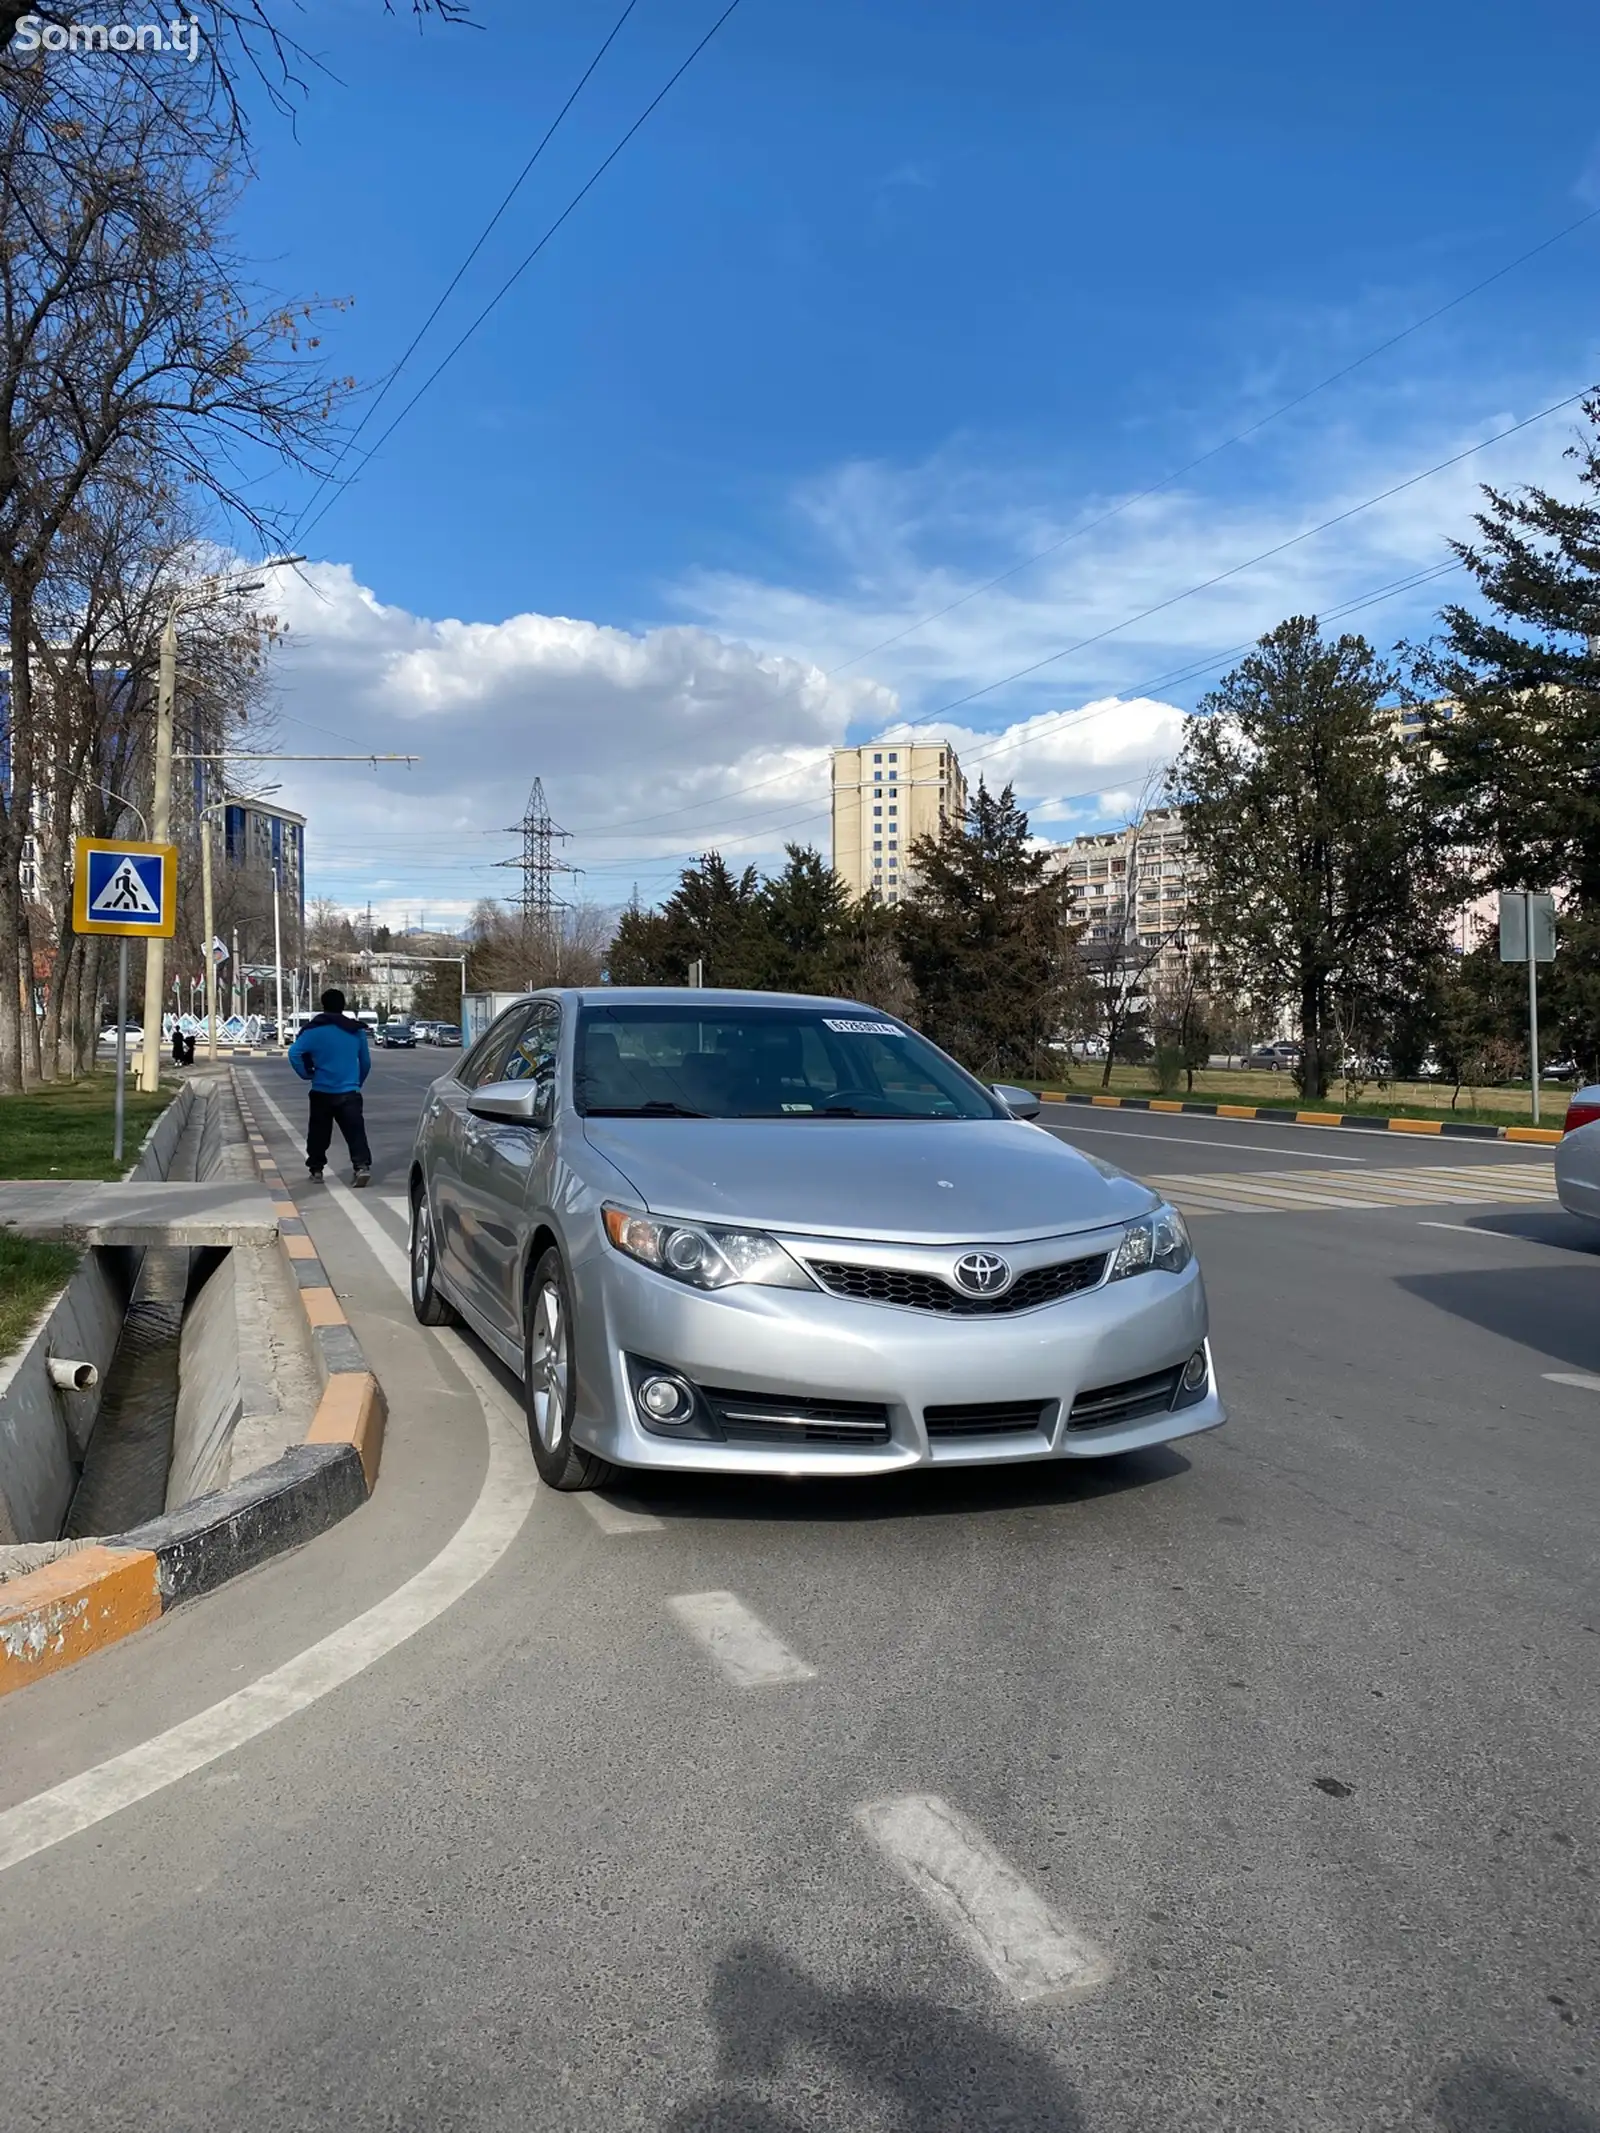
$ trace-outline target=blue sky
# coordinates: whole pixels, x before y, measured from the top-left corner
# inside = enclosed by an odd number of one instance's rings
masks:
[[[415,773],[286,772],[284,793],[311,814],[314,886],[392,909],[460,907],[508,880],[483,870],[538,771],[601,901],[669,886],[680,852],[710,841],[762,862],[787,833],[818,838],[827,742],[922,716],[1088,633],[1102,643],[951,714],[959,746],[1013,734],[986,767],[1011,774],[1053,835],[1116,816],[1211,677],[1165,681],[1306,606],[1325,609],[1440,563],[1483,475],[1561,481],[1562,416],[1129,630],[1118,623],[1569,394],[1597,374],[1599,221],[1150,499],[1128,499],[1600,203],[1593,13],[1569,5],[1111,10],[962,0],[745,0],[483,330],[310,536],[311,583],[282,589],[293,632],[279,682],[286,748],[321,728],[424,756]],[[622,0],[474,0],[479,30],[413,29],[367,0],[315,0],[304,35],[327,59],[292,129],[267,120],[240,234],[276,287],[354,299],[327,335],[337,368],[376,381],[394,360],[620,10]],[[721,11],[719,0],[643,0],[419,356],[419,379]],[[1426,630],[1435,584],[1351,618],[1381,642]],[[1067,535],[1065,547],[926,629],[908,625]]]

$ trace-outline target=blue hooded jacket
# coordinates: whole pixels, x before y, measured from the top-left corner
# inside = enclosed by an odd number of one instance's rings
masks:
[[[370,1074],[370,1052],[365,1026],[346,1015],[321,1014],[308,1024],[291,1046],[287,1057],[295,1073],[319,1092],[345,1094],[357,1092]]]

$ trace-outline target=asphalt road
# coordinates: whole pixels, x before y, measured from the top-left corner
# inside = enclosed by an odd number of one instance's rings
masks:
[[[932,1476],[852,1488],[660,1482],[607,1500],[538,1496],[464,1594],[363,1670],[249,1741],[0,1873],[0,2127],[658,2129],[671,2133],[941,2133],[983,2127],[1110,2133],[1234,2127],[1303,2133],[1599,2133],[1600,1600],[1595,1565],[1600,1389],[1599,1324],[1600,1240],[1546,1201],[1445,1199],[1442,1173],[1468,1163],[1539,1190],[1545,1154],[1148,1115],[1063,1114],[1049,1125],[1139,1174],[1257,1180],[1318,1170],[1317,1152],[1408,1175],[1441,1200],[1207,1213],[1197,1224],[1231,1426],[1211,1438],[1100,1468]],[[314,1233],[394,1402],[379,1496],[345,1527],[110,1653],[0,1705],[0,1811],[77,1775],[96,1798],[106,1760],[211,1707],[323,1636],[348,1637],[460,1532],[526,1490],[474,1387],[487,1368],[460,1337],[415,1329],[396,1289],[404,1157],[422,1088],[445,1055],[380,1054],[369,1089],[375,1189],[303,1196]],[[297,1120],[297,1093],[276,1065],[255,1070],[264,1094]]]

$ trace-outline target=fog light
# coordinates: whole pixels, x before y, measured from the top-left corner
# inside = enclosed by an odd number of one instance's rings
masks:
[[[692,1401],[686,1387],[680,1382],[668,1377],[656,1375],[646,1378],[641,1384],[638,1395],[641,1405],[652,1418],[664,1421],[682,1420],[691,1411]]]
[[[1204,1386],[1208,1375],[1207,1359],[1204,1351],[1200,1350],[1191,1355],[1184,1369],[1181,1382],[1183,1390],[1192,1392]]]

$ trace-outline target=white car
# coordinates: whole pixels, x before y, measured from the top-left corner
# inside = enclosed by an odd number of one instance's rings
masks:
[[[1600,1084],[1592,1084],[1575,1090],[1565,1118],[1563,1138],[1554,1157],[1555,1180],[1560,1201],[1566,1211],[1600,1221]]]
[[[130,1051],[142,1044],[143,1038],[142,1026],[128,1025],[126,1029],[127,1046]],[[101,1031],[98,1040],[99,1046],[114,1050],[117,1042],[117,1030],[114,1025]]]

